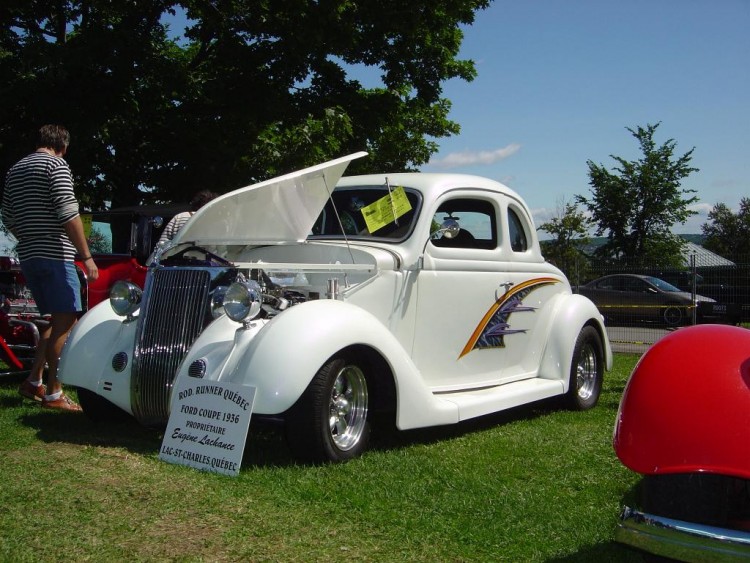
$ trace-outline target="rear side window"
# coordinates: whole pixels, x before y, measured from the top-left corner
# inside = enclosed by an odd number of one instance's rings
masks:
[[[597,288],[604,290],[609,290],[622,291],[622,285],[621,281],[617,278],[606,278],[602,280],[597,284]]]
[[[528,238],[524,227],[524,223],[516,212],[516,211],[509,207],[508,212],[508,218],[510,237],[511,247],[514,252],[525,252],[528,248]]]

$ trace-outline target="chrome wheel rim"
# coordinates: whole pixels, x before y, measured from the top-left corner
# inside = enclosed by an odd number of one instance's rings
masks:
[[[368,409],[368,394],[365,376],[361,369],[353,365],[346,365],[338,373],[332,387],[329,405],[329,430],[333,443],[341,450],[345,451],[354,447],[360,440],[365,429]]]
[[[576,374],[577,394],[580,399],[585,401],[592,397],[595,390],[598,373],[597,359],[594,348],[590,343],[586,343],[583,347],[581,351],[576,369]]]

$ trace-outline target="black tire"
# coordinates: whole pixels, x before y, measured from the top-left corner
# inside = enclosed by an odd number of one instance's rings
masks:
[[[301,460],[313,462],[343,462],[360,456],[368,447],[370,430],[367,418],[369,399],[366,372],[354,359],[346,355],[338,355],[327,361],[316,374],[301,397],[286,416],[286,437],[293,455]]]
[[[663,319],[666,325],[670,327],[674,327],[678,326],[683,322],[684,314],[682,308],[674,306],[669,306],[664,309],[663,315]]]
[[[101,423],[119,423],[128,422],[134,420],[132,416],[106,399],[95,393],[85,388],[76,388],[76,392],[80,404],[84,413],[92,422]]]
[[[601,338],[598,332],[594,327],[589,325],[584,327],[579,334],[574,349],[570,371],[569,388],[566,398],[567,406],[574,410],[587,410],[594,407],[598,402],[602,387],[604,366],[604,356]]]

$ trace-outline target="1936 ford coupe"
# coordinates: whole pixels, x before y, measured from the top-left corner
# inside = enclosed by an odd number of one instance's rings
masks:
[[[115,285],[109,300],[91,309],[72,330],[61,359],[60,376],[65,384],[76,386],[84,412],[97,421],[124,410],[144,425],[167,425],[172,390],[179,377],[228,382],[255,387],[252,417],[282,420],[291,449],[299,458],[316,461],[343,461],[359,455],[367,448],[370,426],[381,420],[404,429],[450,424],[559,395],[574,409],[589,409],[598,402],[604,370],[611,368],[612,352],[599,312],[589,299],[572,293],[565,275],[543,259],[528,207],[514,191],[490,179],[464,175],[412,173],[341,177],[350,160],[366,155],[358,153],[224,194],[197,211],[169,245],[157,250],[142,289],[127,281]]]

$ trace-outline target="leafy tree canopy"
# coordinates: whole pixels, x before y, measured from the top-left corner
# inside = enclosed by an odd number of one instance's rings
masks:
[[[725,203],[719,203],[715,205],[708,215],[709,222],[702,226],[702,231],[705,236],[704,247],[720,255],[733,260],[747,260],[750,256],[750,198],[745,197],[741,199],[739,211],[735,214]]]
[[[475,75],[474,62],[457,58],[462,38],[461,24],[471,24],[477,11],[487,7],[491,0],[229,0],[5,0],[0,8],[0,162],[3,170],[32,149],[37,128],[47,122],[63,123],[71,131],[72,141],[68,155],[82,203],[91,208],[168,201],[186,201],[199,188],[223,192],[282,173],[359,150],[368,150],[370,157],[352,164],[349,172],[410,170],[426,162],[437,149],[434,139],[458,133],[458,125],[447,118],[451,103],[442,96],[442,83],[453,78],[471,81]],[[184,34],[166,24],[175,13],[185,14],[189,24]],[[365,86],[357,77],[372,72],[380,78],[376,86]]]
[[[638,142],[643,157],[636,161],[629,161],[617,156],[609,155],[618,163],[611,172],[602,165],[588,160],[589,181],[592,191],[592,197],[576,196],[576,200],[587,207],[595,224],[597,236],[606,235],[608,240],[597,252],[600,258],[630,264],[646,261],[663,265],[679,265],[683,240],[671,232],[673,225],[684,223],[694,212],[688,207],[699,199],[691,195],[696,190],[680,188],[682,180],[699,169],[690,166],[694,148],[681,156],[674,156],[676,143],[672,138],[657,147],[654,137],[659,123],[628,130]]]
[[[541,241],[542,249],[546,258],[561,269],[571,278],[575,267],[585,264],[585,257],[580,247],[590,242],[588,234],[592,221],[579,209],[577,204],[561,201],[557,210],[557,215],[537,228],[546,232],[553,236],[552,240]]]

